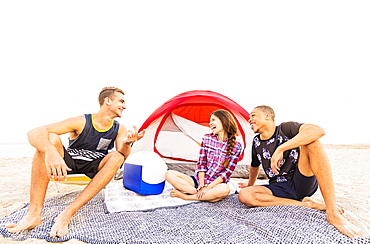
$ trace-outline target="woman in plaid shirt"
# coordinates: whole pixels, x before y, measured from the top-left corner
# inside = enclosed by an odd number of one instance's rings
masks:
[[[225,110],[216,110],[211,114],[209,123],[212,133],[204,135],[201,145],[200,154],[195,175],[189,176],[174,170],[169,170],[166,174],[166,180],[173,185],[176,190],[171,191],[171,196],[181,198],[187,200],[198,200],[214,202],[218,201],[229,195],[230,189],[227,184],[235,168],[243,149],[240,143],[236,141],[237,125],[235,120],[231,114]]]

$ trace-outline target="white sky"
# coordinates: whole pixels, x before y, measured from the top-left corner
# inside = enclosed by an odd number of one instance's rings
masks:
[[[82,114],[98,111],[97,96],[103,86],[118,86],[126,92],[127,109],[120,121],[125,124],[140,126],[155,109],[170,98],[182,92],[198,89],[212,90],[230,97],[250,112],[257,105],[266,104],[272,106],[277,114],[277,123],[292,120],[300,122],[319,124],[328,134],[321,140],[325,143],[370,143],[369,121],[370,41],[370,2],[364,1],[127,1],[0,1],[0,81],[1,131],[0,142],[27,142],[26,133],[32,128]]]

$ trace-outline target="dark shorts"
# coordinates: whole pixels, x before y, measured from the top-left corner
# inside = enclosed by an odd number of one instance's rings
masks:
[[[286,198],[296,200],[301,200],[305,197],[311,196],[316,192],[318,188],[318,184],[315,176],[309,177],[304,176],[298,171],[298,166],[294,173],[292,178],[285,182],[278,182],[267,185],[263,185],[272,191],[273,195],[277,197]]]
[[[199,183],[195,177],[196,176],[190,176],[192,179],[194,183],[194,187],[197,189],[199,187]]]
[[[91,161],[89,161],[74,159],[70,156],[65,148],[64,149],[64,160],[66,163],[68,167],[72,169],[72,171],[67,171],[67,174],[84,174],[90,178],[92,179],[98,172],[98,169],[99,165],[103,158],[98,159]]]

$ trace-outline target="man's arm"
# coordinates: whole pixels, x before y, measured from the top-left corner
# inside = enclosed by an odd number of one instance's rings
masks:
[[[260,166],[256,167],[254,167],[250,166],[249,176],[248,185],[249,186],[254,186],[254,185],[256,181],[260,170]]]
[[[55,180],[61,181],[67,178],[67,171],[70,170],[65,163],[62,157],[59,153],[56,147],[50,142],[49,138],[49,134],[52,133],[59,135],[64,134],[70,132],[80,133],[84,127],[85,121],[84,116],[78,116],[80,117],[71,118],[60,122],[38,127],[32,130],[27,134],[30,144],[34,147],[39,151],[45,155],[45,162],[48,176],[50,179],[54,177]]]
[[[249,168],[249,179],[247,184],[245,183],[239,183],[239,187],[242,188],[244,188],[250,186],[254,186],[254,185],[256,181],[260,170],[260,166],[255,167],[251,166]]]
[[[137,128],[133,125],[134,130],[133,131],[131,130],[127,131],[124,125],[120,125],[120,126],[116,140],[116,147],[117,151],[124,155],[125,159],[130,155],[131,151],[131,144],[139,140],[144,136],[145,132],[145,130],[139,133],[138,134]]]
[[[281,161],[283,157],[283,153],[287,150],[288,150],[312,143],[320,138],[325,135],[325,131],[320,127],[316,125],[308,124],[303,124],[300,128],[298,134],[290,140],[284,143],[277,148],[274,153],[271,159],[271,167],[274,173],[277,174],[279,173],[278,170],[280,166],[280,161]]]

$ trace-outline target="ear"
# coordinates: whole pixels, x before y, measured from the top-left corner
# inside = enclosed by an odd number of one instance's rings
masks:
[[[109,97],[107,97],[103,100],[105,100],[105,104],[108,105],[110,105],[112,101],[111,100]]]

